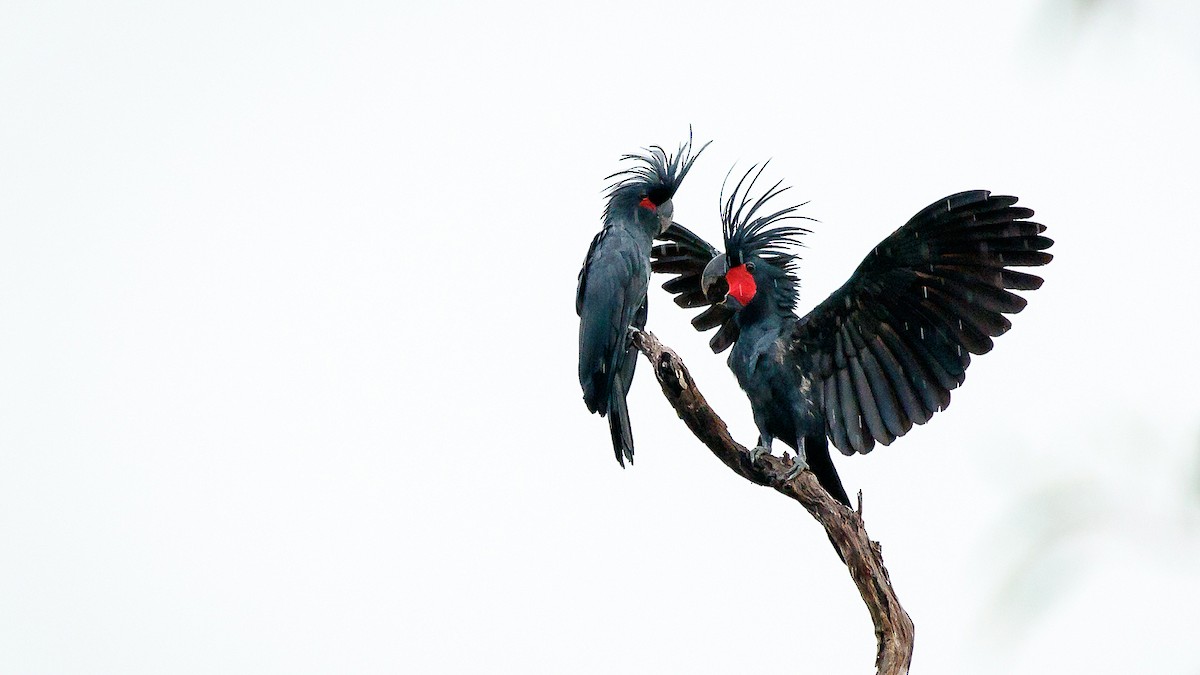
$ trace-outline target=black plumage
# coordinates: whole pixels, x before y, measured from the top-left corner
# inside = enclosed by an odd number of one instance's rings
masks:
[[[724,253],[720,252],[689,230],[674,224],[652,252],[652,270],[677,275],[663,285],[682,307],[708,307],[691,321],[698,330],[720,328],[709,344],[718,353],[732,345],[728,363],[750,399],[760,437],[756,452],[768,451],[775,437],[794,448],[829,492],[848,506],[849,501],[828,453],[829,440],[844,454],[867,453],[878,443],[887,445],[950,404],[950,392],[963,383],[971,356],[991,351],[994,339],[1012,327],[1006,315],[1022,311],[1027,300],[1010,291],[1038,289],[1042,278],[1009,268],[1044,265],[1052,259],[1043,225],[1030,221],[1033,210],[1016,205],[1017,198],[977,190],[950,195],[921,210],[868,254],[847,282],[804,317],[795,316],[797,258],[789,252],[808,230],[783,221],[797,220],[796,205],[768,213],[767,204],[785,190],[778,183],[753,200],[749,195],[765,167],[748,170],[723,206]]]
[[[603,216],[603,227],[591,243],[578,277],[575,309],[580,318],[579,349],[579,378],[588,411],[608,416],[614,449],[618,462],[633,458],[634,446],[625,398],[636,366],[635,352],[626,337],[629,327],[644,328],[647,318],[646,293],[650,275],[649,258],[654,236],[662,233],[672,222],[673,196],[703,148],[693,154],[691,135],[673,155],[656,146],[649,148],[644,155],[626,155],[621,159],[635,163],[631,168],[607,177],[615,180],[609,189]]]

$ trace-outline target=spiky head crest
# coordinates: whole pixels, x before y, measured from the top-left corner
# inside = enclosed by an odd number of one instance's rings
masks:
[[[723,182],[720,197],[725,250],[729,268],[755,261],[756,270],[766,274],[774,281],[772,285],[777,306],[786,309],[794,309],[798,285],[798,256],[788,251],[803,245],[798,237],[811,232],[808,228],[792,225],[778,225],[785,220],[814,220],[808,217],[795,214],[796,210],[808,202],[790,206],[765,215],[759,215],[769,201],[791,187],[782,187],[781,179],[755,200],[751,195],[755,184],[769,163],[769,159],[760,166],[754,164],[741,178],[727,200],[724,196],[726,186]]]
[[[643,198],[647,198],[656,206],[660,206],[672,198],[686,176],[695,160],[711,142],[706,143],[693,155],[693,136],[689,125],[689,137],[674,154],[668,154],[660,145],[644,149],[645,155],[627,154],[622,156],[622,161],[634,161],[636,165],[605,178],[615,180],[608,188],[608,198],[602,218],[607,221],[613,212],[634,206]]]

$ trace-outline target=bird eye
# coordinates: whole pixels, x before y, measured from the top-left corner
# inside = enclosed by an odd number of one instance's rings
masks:
[[[754,272],[755,268],[755,264],[752,262],[746,262],[745,266],[748,272]]]

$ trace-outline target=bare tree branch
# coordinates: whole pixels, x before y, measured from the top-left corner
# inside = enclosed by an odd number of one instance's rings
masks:
[[[680,358],[671,350],[662,345],[652,333],[634,330],[633,343],[648,359],[667,399],[691,431],[723,462],[739,475],[754,483],[772,488],[797,501],[821,524],[844,561],[872,617],[878,644],[876,663],[877,675],[903,675],[909,672],[913,647],[914,625],[898,601],[883,563],[880,544],[869,539],[861,515],[861,492],[857,513],[835,500],[821,487],[812,472],[805,470],[789,481],[783,479],[792,467],[792,460],[765,455],[751,463],[749,450],[732,439],[725,424],[708,405]]]

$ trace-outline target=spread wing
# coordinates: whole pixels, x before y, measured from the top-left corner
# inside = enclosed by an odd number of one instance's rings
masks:
[[[702,292],[700,282],[702,273],[707,264],[721,252],[679,223],[675,223],[658,239],[665,242],[653,247],[651,257],[651,268],[653,272],[678,275],[663,284],[663,289],[675,295],[674,302],[681,307],[688,308],[707,307],[707,309],[693,318],[691,323],[699,332],[720,327],[709,343],[714,353],[719,353],[733,344],[739,333],[732,310],[709,301]]]
[[[984,354],[993,348],[993,339],[1012,327],[1005,315],[1022,311],[1027,300],[1009,291],[1039,289],[1042,278],[1009,268],[1046,265],[1053,257],[1044,251],[1054,242],[1041,235],[1047,228],[1030,220],[1033,210],[1016,206],[1017,197],[991,195],[986,190],[953,194],[925,208],[873,250],[844,285],[797,323],[792,339],[792,351],[821,388],[828,435],[843,454],[870,452],[876,441],[886,445],[950,404],[950,392],[964,381],[971,354]]]

